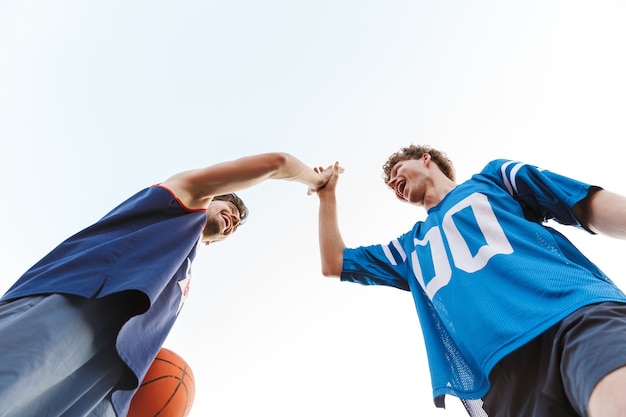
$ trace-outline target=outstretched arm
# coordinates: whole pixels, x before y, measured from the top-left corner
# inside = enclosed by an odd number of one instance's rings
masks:
[[[322,274],[327,277],[339,277],[342,271],[343,261],[343,253],[346,246],[345,245],[339,228],[337,210],[336,187],[339,176],[344,170],[336,162],[334,165],[324,170],[316,167],[315,171],[323,174],[328,172],[332,173],[326,185],[317,192],[320,201],[319,212],[319,240],[322,268]]]
[[[181,172],[167,179],[162,185],[168,188],[190,208],[206,208],[214,196],[235,192],[251,187],[267,179],[280,179],[299,182],[308,186],[310,193],[315,192],[326,184],[331,173],[316,172],[297,158],[287,153],[273,152],[243,157],[235,160],[219,163],[205,168]]]
[[[587,197],[574,206],[574,213],[581,224],[594,232],[604,234],[615,238],[626,239],[626,197],[603,189],[599,189],[590,193]]]

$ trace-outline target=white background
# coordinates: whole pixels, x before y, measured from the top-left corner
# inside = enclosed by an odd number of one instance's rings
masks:
[[[93,222],[130,195],[177,172],[259,152],[287,151],[314,167],[339,161],[346,169],[338,188],[342,229],[348,246],[388,242],[424,216],[423,210],[398,203],[381,180],[381,167],[389,154],[410,143],[430,144],[447,152],[455,163],[461,182],[496,157],[521,160],[626,194],[623,178],[626,99],[625,8],[621,1],[359,0],[174,1],[4,0],[0,2],[0,163],[3,193],[0,226],[0,290],[5,291],[25,270],[65,238]],[[191,294],[165,346],[185,357],[195,373],[197,394],[191,417],[276,416],[465,416],[457,400],[449,397],[447,411],[434,408],[419,325],[409,292],[341,283],[321,276],[317,243],[317,196],[308,196],[302,184],[272,181],[240,193],[251,209],[249,221],[231,239],[201,250],[194,268]],[[622,287],[626,288],[622,264],[625,243],[567,228],[566,233]]]

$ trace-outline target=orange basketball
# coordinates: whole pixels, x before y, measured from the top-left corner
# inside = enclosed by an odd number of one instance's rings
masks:
[[[132,399],[127,417],[186,417],[190,411],[195,395],[195,384],[193,374],[189,366],[179,355],[163,347],[154,360],[139,388]]]

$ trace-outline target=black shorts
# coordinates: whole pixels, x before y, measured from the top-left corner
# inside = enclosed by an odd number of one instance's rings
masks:
[[[483,399],[483,407],[490,417],[570,417],[577,416],[586,417],[588,413],[588,403],[591,392],[599,380],[612,371],[626,365],[626,304],[605,302],[584,307],[575,312],[537,338],[505,357],[495,366],[490,375],[491,389]]]

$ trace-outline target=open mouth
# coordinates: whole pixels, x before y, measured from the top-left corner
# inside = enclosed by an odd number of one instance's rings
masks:
[[[404,190],[406,185],[406,181],[402,181],[398,183],[396,187],[396,194],[403,199],[404,199]]]
[[[222,214],[222,219],[223,217],[225,227],[224,228],[223,232],[225,233],[230,230],[231,226],[232,226],[230,217],[228,215],[224,214]]]

